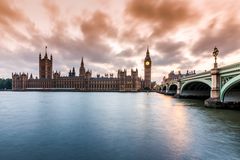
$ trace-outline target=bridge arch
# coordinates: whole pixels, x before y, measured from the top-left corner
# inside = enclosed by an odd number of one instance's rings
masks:
[[[164,85],[162,88],[162,92],[165,93],[167,92],[167,85]]]
[[[162,84],[159,89],[159,92],[162,92],[164,87]]]
[[[192,97],[210,97],[211,87],[211,81],[207,80],[199,79],[201,80],[193,80],[185,82],[181,87],[180,94],[181,96]]]
[[[158,90],[160,93],[162,89],[162,86],[160,86]]]
[[[238,95],[234,95],[236,96],[239,96],[240,90],[239,91],[240,87],[240,75],[236,76],[231,79],[225,84],[224,85],[221,89],[220,94],[220,99],[223,103],[224,102],[226,94],[232,92],[230,91],[234,89],[234,88],[238,89]],[[232,95],[234,99],[234,97],[232,94],[231,97]]]
[[[178,89],[177,84],[174,83],[170,85],[168,89],[168,94],[173,95],[175,95],[177,92],[177,87]]]
[[[177,89],[177,84],[173,83],[175,84],[171,84],[169,87],[169,90],[172,90]]]

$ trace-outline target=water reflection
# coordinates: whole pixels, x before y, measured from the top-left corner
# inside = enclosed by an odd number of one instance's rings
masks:
[[[7,159],[101,159],[209,159],[239,159],[240,155],[240,111],[208,109],[203,107],[203,101],[199,100],[173,99],[175,98],[154,93],[144,94],[146,93],[74,93],[22,92],[0,92],[1,96],[0,107],[0,159]]]

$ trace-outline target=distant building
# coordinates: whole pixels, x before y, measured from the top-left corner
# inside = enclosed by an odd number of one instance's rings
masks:
[[[195,71],[196,70],[189,72],[188,70],[186,74],[182,74],[179,70],[177,74],[174,73],[174,71],[171,71],[168,75],[168,77],[165,77],[164,75],[162,82],[163,83],[165,84],[171,82],[169,81],[178,80],[184,77],[191,75],[196,74]]]
[[[130,75],[127,75],[127,70],[118,70],[117,77],[113,77],[113,74],[106,74],[103,78],[98,73],[97,77],[92,77],[92,72],[88,70],[85,70],[84,62],[83,58],[82,58],[79,70],[79,74],[80,75],[76,76],[76,72],[74,67],[69,72],[68,76],[61,76],[61,73],[57,71],[53,72],[53,59],[52,55],[48,59],[47,46],[45,50],[45,55],[42,59],[41,55],[39,55],[39,77],[34,78],[31,74],[20,73],[18,74],[16,73],[12,74],[12,90],[62,90],[88,91],[139,91],[146,87],[151,88],[151,61],[148,48],[147,50],[146,57],[144,63],[144,70],[145,80],[141,79],[138,74],[138,69],[134,70],[132,69]]]

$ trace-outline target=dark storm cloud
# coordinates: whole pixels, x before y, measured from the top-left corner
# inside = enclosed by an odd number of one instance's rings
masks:
[[[173,0],[164,1],[148,0],[142,0],[140,3],[139,0],[132,0],[127,4],[126,11],[125,9],[126,14],[131,16],[133,19],[138,21],[141,23],[147,23],[151,26],[153,27],[153,31],[152,36],[156,37],[157,36],[162,35],[170,31],[172,31],[184,24],[190,24],[194,22],[198,19],[199,19],[199,14],[195,11],[197,10],[192,10],[188,2],[186,1],[181,1],[177,3]]]
[[[216,19],[212,20],[209,24],[208,27],[203,30],[200,37],[195,43],[192,48],[192,54],[195,55],[201,56],[205,54],[211,54],[213,50],[213,49],[216,45],[219,48],[220,52],[220,56],[225,56],[239,49],[240,43],[240,24],[238,20],[234,18],[231,18],[227,20],[220,26],[221,27],[217,26],[217,22]]]

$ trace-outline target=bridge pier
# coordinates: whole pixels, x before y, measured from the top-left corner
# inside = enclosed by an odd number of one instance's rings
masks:
[[[169,85],[166,85],[166,90],[165,94],[168,95],[169,91]]]
[[[173,96],[176,98],[180,98],[181,97],[180,93],[181,95],[181,81],[179,79],[177,82],[177,91],[175,95]]]
[[[213,55],[215,58],[214,68],[211,71],[211,82],[212,80],[211,89],[210,98],[206,100],[205,100],[204,104],[206,107],[217,108],[221,108],[225,105],[221,102],[220,97],[220,71],[217,64],[217,56],[219,51],[218,51],[216,47],[214,49]]]

